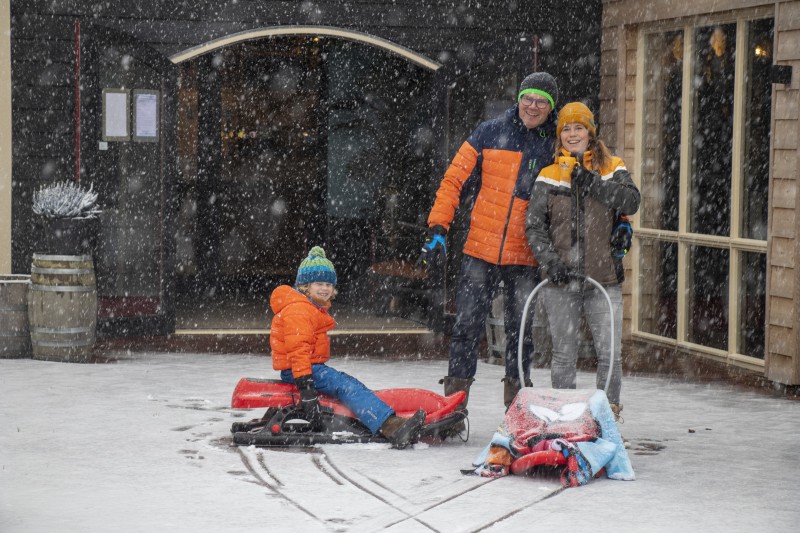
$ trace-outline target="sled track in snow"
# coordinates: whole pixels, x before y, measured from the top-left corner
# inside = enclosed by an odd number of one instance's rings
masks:
[[[455,502],[466,495],[481,489],[501,478],[483,478],[487,481],[450,495],[442,500],[432,504],[419,507],[412,513],[407,513],[408,517],[397,520],[386,521],[369,530],[374,531],[380,531],[391,528],[399,528],[398,531],[403,529],[403,524],[412,520],[438,533],[448,530],[447,526],[441,529],[422,519],[422,515],[450,503]],[[566,487],[560,487],[541,499],[533,501],[527,501],[499,516],[493,517],[488,521],[469,530],[472,533],[483,531],[495,525],[499,522],[513,516],[539,502],[550,498],[562,492]],[[384,486],[369,478],[375,485]],[[409,502],[410,506],[414,504]],[[373,494],[367,490],[366,492]]]
[[[433,531],[440,533],[442,531],[429,524],[422,522],[419,516],[444,505],[457,500],[467,494],[481,489],[490,483],[496,481],[501,478],[488,478],[485,482],[453,494],[446,498],[436,503],[421,508],[414,514],[405,519],[388,522],[374,530],[376,531],[400,526],[405,522],[412,519],[428,527]],[[513,509],[498,517],[494,517],[483,525],[479,525],[474,528],[469,530],[472,533],[483,531],[503,520],[515,515],[520,512],[531,507],[534,504],[554,496],[564,490],[564,486],[559,488],[540,500],[532,502],[527,502]]]
[[[396,522],[402,522],[408,520],[413,520],[423,526],[435,532],[440,533],[436,528],[416,517],[416,515],[403,508],[413,504],[408,499],[376,481],[368,476],[361,474],[370,482],[374,484],[398,498],[403,500],[404,505],[397,504],[382,496],[375,491],[371,490],[355,480],[332,462],[329,456],[322,451],[322,456],[330,467],[338,474],[350,484],[388,506],[406,515],[406,518]],[[391,526],[391,522],[378,529],[384,529]]]
[[[337,485],[341,486],[348,485],[370,496],[385,505],[405,515],[405,520],[395,521],[400,522],[411,519],[432,531],[439,533],[437,529],[422,521],[414,518],[413,513],[404,508],[413,504],[404,497],[385,486],[364,475],[367,480],[385,491],[390,493],[397,499],[401,499],[402,503],[395,502],[388,498],[369,488],[355,479],[333,463],[324,451],[315,448],[303,449],[303,451],[315,468]],[[249,453],[241,448],[237,447],[238,452],[245,467],[254,477],[259,485],[263,486],[321,524],[328,526],[332,524],[316,515],[300,502],[288,495],[284,489],[284,484],[272,473],[267,465],[262,449],[256,449],[253,453]],[[380,526],[374,530],[384,529]],[[356,528],[359,524],[353,524]]]
[[[344,483],[339,479],[332,475],[322,462],[327,457],[323,454],[321,459],[318,455],[312,456],[312,460],[314,464],[321,472],[332,480],[338,485],[342,486]],[[331,464],[331,468],[333,468]]]
[[[494,519],[488,523],[475,529],[470,530],[470,533],[477,533],[485,530],[501,521],[509,518],[528,508],[535,504],[553,497],[565,490],[567,487],[562,486],[540,500],[531,503],[527,503],[501,516]]]
[[[237,450],[245,467],[256,480],[258,484],[269,489],[272,493],[281,498],[305,514],[324,525],[325,521],[321,519],[301,504],[282,492],[281,488],[283,484],[279,479],[275,477],[267,467],[263,460],[263,456],[258,454],[257,462],[261,468],[267,475],[269,479],[265,478],[252,464],[247,454],[243,452],[241,448],[237,447]]]
[[[471,501],[461,502],[462,499],[501,478],[485,478],[484,482],[459,490],[434,503],[418,504],[379,481],[356,470],[350,471],[335,464],[329,455],[319,448],[307,448],[296,455],[308,457],[308,465],[338,486],[348,486],[368,496],[395,511],[394,516],[386,517],[378,513],[366,519],[354,517],[347,527],[357,531],[381,531],[391,528],[396,532],[410,527],[410,522],[436,533],[447,531],[447,525],[435,523],[438,514],[447,513],[443,506],[451,503],[455,508],[459,505],[470,505]],[[266,449],[237,447],[241,460],[256,482],[322,525],[337,531],[343,524],[327,520],[311,511],[300,498],[292,497],[290,489],[267,466]],[[478,523],[469,531],[476,532],[483,531],[503,520],[511,517],[539,502],[550,498],[565,490],[560,487],[542,498],[521,502],[514,506],[505,508],[501,514],[489,517],[488,521]],[[480,500],[482,495],[476,494],[474,500]],[[454,483],[436,488],[441,490]]]
[[[441,506],[477,489],[495,480],[496,478],[489,480],[483,484],[471,487],[468,489],[452,495],[439,502],[422,508],[416,514],[404,519],[392,521],[384,524],[382,529],[398,526],[411,519],[419,522],[427,526],[433,531],[441,533],[439,529],[437,529],[432,526],[421,521],[418,517],[422,514]]]

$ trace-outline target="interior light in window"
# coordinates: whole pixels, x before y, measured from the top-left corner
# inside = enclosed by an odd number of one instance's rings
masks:
[[[672,44],[672,54],[675,60],[680,61],[683,59],[683,34],[679,34],[674,37]]]
[[[718,27],[713,30],[710,40],[710,44],[715,53],[717,57],[721,57],[725,53],[726,49],[727,42],[727,38],[723,29]]]
[[[764,59],[769,58],[772,54],[772,44],[771,39],[765,38],[758,41],[754,47],[754,54],[757,58]]]

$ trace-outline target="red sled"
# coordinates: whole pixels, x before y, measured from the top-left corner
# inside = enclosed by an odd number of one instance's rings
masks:
[[[320,402],[323,412],[324,431],[312,431],[302,412],[298,390],[295,385],[272,379],[241,378],[234,390],[231,405],[235,409],[267,408],[266,413],[259,419],[234,423],[231,429],[234,443],[241,445],[270,446],[312,446],[318,444],[380,442],[388,442],[382,435],[374,435],[357,418],[351,410],[334,398],[320,394]],[[419,439],[430,440],[440,440],[460,434],[461,422],[466,424],[467,410],[458,408],[464,403],[467,393],[460,391],[446,397],[428,390],[412,388],[380,389],[374,393],[395,411],[398,416],[410,417],[419,409],[425,410],[426,418]]]

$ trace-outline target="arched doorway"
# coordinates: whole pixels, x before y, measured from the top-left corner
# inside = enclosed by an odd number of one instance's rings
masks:
[[[177,328],[261,329],[266,325],[264,313],[268,294],[278,283],[292,283],[296,266],[312,245],[324,245],[341,278],[339,306],[367,314],[387,311],[385,295],[366,294],[375,287],[370,282],[370,266],[387,261],[413,263],[421,242],[432,177],[441,158],[437,118],[440,112],[434,63],[384,41],[369,42],[362,34],[332,35],[302,29],[294,34],[232,36],[173,57],[181,61],[178,121],[178,145],[182,204],[177,234]],[[415,318],[413,308],[399,310],[408,318]]]

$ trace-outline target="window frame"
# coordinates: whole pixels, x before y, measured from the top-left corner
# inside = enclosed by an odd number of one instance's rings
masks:
[[[694,33],[697,28],[718,24],[736,23],[736,51],[748,51],[748,30],[750,21],[775,17],[773,8],[760,8],[737,13],[727,13],[652,23],[638,28],[636,47],[634,169],[634,180],[640,188],[644,169],[645,131],[646,45],[649,36],[679,30],[683,32],[682,98],[680,142],[678,221],[678,231],[640,227],[641,213],[634,215],[635,239],[645,238],[657,242],[667,241],[677,243],[678,251],[676,340],[641,330],[640,300],[643,294],[640,288],[640,246],[634,246],[630,260],[632,293],[631,304],[632,336],[650,343],[687,350],[722,362],[762,372],[765,368],[765,360],[740,353],[740,338],[739,333],[742,311],[739,298],[742,274],[743,253],[763,253],[767,259],[766,272],[768,288],[770,267],[768,248],[772,222],[769,207],[767,240],[742,238],[741,217],[743,194],[743,157],[745,126],[744,117],[746,90],[744,80],[747,68],[748,53],[737,53],[735,58],[734,109],[732,152],[730,232],[728,236],[715,236],[689,232],[690,196],[685,192],[690,190],[692,146],[691,134],[694,105],[694,94],[692,84],[694,64]],[[727,350],[720,350],[688,341],[689,310],[687,285],[691,267],[688,263],[689,247],[695,245],[729,249],[728,293],[728,331]],[[772,168],[773,140],[770,136],[768,190],[772,190]],[[775,116],[770,114],[770,131],[774,131]],[[772,110],[775,96],[773,87],[772,92]],[[773,43],[777,38],[777,30],[773,36]]]

